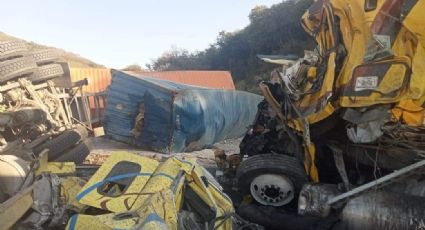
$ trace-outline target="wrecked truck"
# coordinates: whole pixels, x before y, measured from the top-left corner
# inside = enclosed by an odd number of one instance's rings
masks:
[[[23,41],[6,41],[0,43],[0,229],[139,229],[232,229],[234,224],[248,224],[234,213],[232,201],[222,192],[222,188],[208,172],[193,159],[171,158],[163,162],[127,153],[114,153],[101,167],[93,165],[80,165],[90,152],[86,140],[88,133],[82,122],[73,117],[72,102],[83,104],[77,93],[86,82],[68,83],[68,88],[60,85],[67,85],[66,79],[62,79],[69,71],[67,63],[60,62],[57,53],[51,50],[29,51]]]
[[[45,149],[49,149],[49,161],[69,161],[82,162],[89,152],[88,146],[85,142],[87,135],[87,129],[73,118],[70,103],[74,99],[76,88],[82,86],[83,82],[71,85],[68,89],[58,86],[61,82],[64,83],[67,78],[66,74],[69,70],[67,63],[61,62],[58,51],[49,49],[33,50],[28,49],[25,42],[20,40],[0,41],[0,180],[0,203],[6,201],[16,193],[24,184],[31,164]]]
[[[320,0],[313,3],[302,18],[301,24],[317,43],[316,50],[306,53],[303,58],[280,60],[273,56],[260,56],[265,60],[283,65],[272,80],[262,82],[259,86],[265,99],[259,104],[255,122],[242,141],[240,147],[242,162],[237,166],[236,178],[239,191],[252,199],[245,199],[239,207],[239,214],[245,218],[273,229],[308,229],[314,227],[321,229],[423,229],[425,225],[425,157],[424,152],[425,128],[424,123],[425,107],[425,34],[424,1],[386,0]]]
[[[23,42],[0,42],[0,229],[191,229],[231,229],[235,226],[257,226],[247,222],[235,214],[232,202],[212,176],[193,159],[173,157],[161,162],[129,153],[114,153],[101,167],[94,165],[80,165],[90,151],[87,144],[87,131],[82,122],[72,116],[72,102],[85,105],[77,93],[87,81],[74,82],[68,87],[58,86],[65,84],[62,78],[69,71],[66,63],[59,64],[57,55],[49,50],[31,52],[27,50]],[[220,126],[222,120],[218,119],[218,132],[209,138],[222,138],[232,125],[238,126],[236,111],[242,111],[243,102],[233,114],[232,123]],[[254,112],[250,112],[242,122],[254,117]],[[209,114],[209,118],[219,114],[219,110],[209,110],[217,112]],[[260,96],[251,97],[256,103]],[[226,107],[239,100],[229,101]],[[241,133],[240,129],[235,129],[234,133]],[[215,97],[221,96],[216,92]]]
[[[86,140],[88,132],[85,126],[73,117],[72,104],[85,81],[73,83],[70,81],[68,64],[60,59],[60,54],[55,50],[49,49],[29,50],[24,41],[18,40],[0,41],[0,229],[8,229],[14,226],[19,220],[21,229],[40,228],[47,223],[52,226],[63,224],[65,209],[58,197],[60,193],[72,193],[71,185],[66,191],[61,189],[65,184],[74,185],[79,178],[61,181],[58,177],[59,174],[68,174],[75,166],[74,162],[81,163],[90,151]],[[46,161],[53,161],[47,167]],[[74,161],[68,164],[63,161]],[[53,172],[46,175],[46,171]]]
[[[29,50],[24,41],[18,40],[0,41],[0,155],[15,155],[22,159],[31,161],[46,148],[50,149],[50,160],[70,160],[83,161],[74,157],[75,152],[83,152],[88,155],[88,146],[84,141],[87,136],[87,130],[82,123],[73,117],[73,108],[72,104],[76,99],[77,93],[86,82],[82,81],[75,83],[71,83],[68,63],[62,61],[58,51],[51,49]]]
[[[252,225],[235,214],[231,199],[223,193],[222,188],[207,170],[198,164],[195,159],[176,157],[172,157],[160,162],[156,160],[135,154],[123,152],[114,152],[100,167],[92,166],[76,166],[74,162],[48,162],[48,150],[42,152],[27,173],[28,175],[13,197],[0,204],[0,229],[101,229],[232,229],[237,226],[245,226]],[[21,167],[26,162],[17,161]]]
[[[70,230],[79,229],[232,229],[235,217],[232,202],[229,197],[222,192],[222,188],[209,173],[193,159],[185,159],[173,157],[161,162],[148,158],[123,152],[116,152],[103,164],[74,198],[80,203],[103,210],[98,215],[94,215],[89,211],[73,215],[66,226]]]

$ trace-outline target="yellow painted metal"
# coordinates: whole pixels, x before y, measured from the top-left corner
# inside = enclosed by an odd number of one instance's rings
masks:
[[[152,194],[155,194],[165,189],[169,188],[176,178],[180,171],[182,163],[174,158],[170,158],[163,163],[159,165],[152,175],[149,180],[143,188],[140,193],[140,195],[135,202],[133,207],[137,208],[142,206],[146,201],[146,199],[150,198]]]
[[[24,188],[4,202],[0,204],[0,229],[8,229],[18,222],[22,217],[32,206],[34,201],[33,192],[34,185]],[[75,164],[71,162],[62,163],[58,162],[48,162],[48,156],[47,151],[43,151],[35,161],[34,163],[37,167],[34,173],[36,177],[42,173],[54,173],[59,175],[63,175],[75,173]],[[84,206],[73,199],[84,183],[82,179],[75,177],[64,177],[60,179],[62,183],[61,196],[63,201],[67,203],[69,209],[76,211],[81,211]],[[31,174],[30,177],[35,176]]]
[[[201,200],[212,210],[216,210],[216,218],[224,222],[218,227],[219,220],[216,224],[217,229],[231,229],[232,221],[230,217],[234,211],[231,200],[218,188],[213,183],[205,182],[205,177],[208,181],[208,176],[204,174],[204,170],[197,164],[195,159],[185,159],[172,157],[161,163],[154,160],[133,154],[122,152],[112,154],[99,169],[77,195],[77,200],[87,205],[112,211],[112,213],[103,215],[90,215],[82,214],[74,215],[68,223],[67,228],[71,230],[78,229],[178,229],[177,213],[181,211],[184,200],[184,190],[190,187]],[[112,196],[99,194],[96,187],[100,187],[103,182],[114,181],[107,177],[114,170],[114,166],[126,161],[130,161],[141,166],[141,170],[122,193]],[[135,199],[131,204],[124,199]],[[123,170],[121,175],[126,175],[129,171]],[[105,199],[109,199],[106,204]]]
[[[327,2],[313,4],[321,4],[322,9],[315,12],[307,12],[303,17],[303,25],[307,32],[314,36],[320,48],[322,58],[326,52],[330,53],[327,63],[327,69],[320,92],[303,98],[299,104],[299,108],[317,105],[317,101],[328,92],[332,92],[331,83],[335,81],[333,93],[342,93],[336,103],[332,104],[333,108],[350,107],[366,107],[378,104],[394,103],[398,105],[394,113],[394,119],[404,118],[399,114],[404,114],[409,117],[402,122],[414,125],[422,124],[424,120],[423,114],[415,112],[413,114],[409,111],[416,111],[425,103],[425,82],[423,78],[425,74],[425,30],[423,14],[425,7],[424,1],[412,1],[405,5],[399,5],[405,10],[409,9],[409,4],[414,4],[410,11],[404,13],[400,28],[390,23],[382,26],[392,26],[396,36],[391,38],[391,45],[390,49],[393,54],[391,59],[371,61],[364,61],[365,56],[369,50],[368,45],[374,38],[372,26],[383,22],[375,19],[384,14],[389,1],[378,0],[376,9],[365,12],[365,0],[331,0]],[[355,70],[361,66],[374,66],[384,63],[389,65],[388,70],[381,73],[382,79],[373,93],[362,95],[352,93],[356,79]],[[336,16],[339,20],[339,30],[342,37],[342,41],[347,53],[341,69],[337,75],[334,65],[335,61],[333,56],[335,52],[333,48],[335,39],[332,29],[336,25],[333,20]],[[314,123],[330,115],[334,112],[327,105],[307,117],[310,123]],[[327,25],[319,27],[323,23]],[[313,34],[312,30],[318,32]]]
[[[60,192],[61,197],[65,202],[67,206],[67,209],[72,210],[76,212],[80,212],[86,207],[85,205],[80,203],[75,199],[77,195],[81,190],[85,184],[87,182],[82,179],[78,177],[74,177],[68,176],[70,177],[65,177],[61,178],[61,188]]]
[[[47,172],[48,170],[48,150],[43,150],[39,155],[37,159],[36,160],[36,164],[38,164],[38,166],[35,172],[35,173],[37,176],[41,174],[43,172]]]
[[[183,190],[185,185],[184,183],[186,178],[184,177],[186,176],[181,176],[180,178],[176,178],[175,183],[176,184],[175,191],[174,200],[175,198],[175,204],[176,210],[180,210],[182,207],[184,198],[183,195]]]
[[[411,125],[423,125],[423,123],[425,115],[425,110],[423,107],[419,106],[411,100],[403,100],[395,106],[392,110],[392,115],[395,120],[398,120],[403,121]]]
[[[74,215],[68,223],[66,229],[72,230],[77,229],[95,229],[93,230],[120,229],[177,229],[177,215],[175,207],[173,204],[173,195],[171,190],[163,190],[161,192],[151,195],[139,209],[130,212],[116,213],[101,215]]]
[[[304,164],[305,170],[309,176],[312,181],[312,182],[317,183],[319,182],[319,176],[317,167],[314,162],[315,162],[315,147],[313,143],[311,143],[307,146],[305,146],[305,157]]]
[[[28,211],[31,207],[33,203],[32,193],[33,189],[33,186],[31,186],[19,192],[5,202],[0,204],[0,229],[9,229]]]
[[[408,85],[405,85],[406,79],[410,66],[410,60],[406,57],[396,57],[389,60],[381,61],[365,64],[360,64],[355,67],[365,67],[369,66],[372,68],[378,68],[374,66],[383,65],[388,65],[390,66],[382,80],[373,93],[369,95],[361,96],[342,96],[340,99],[340,103],[341,107],[366,107],[378,104],[383,104],[399,102],[399,101],[407,99]],[[343,91],[351,91],[351,88],[344,87]],[[396,94],[393,96],[391,95]]]
[[[144,188],[150,177],[158,166],[158,162],[152,159],[125,152],[113,152],[111,155],[90,179],[77,196],[77,200],[81,203],[87,205],[108,210],[108,211],[119,212],[130,210],[136,200],[140,195],[142,188]],[[124,178],[134,178],[134,179],[125,191],[125,195],[121,195],[109,196],[101,193],[99,189],[115,179]],[[140,170],[136,172],[125,173],[125,171],[119,175],[115,175],[114,178],[108,178],[108,175],[113,167],[120,162],[126,162],[130,164],[135,164],[140,166]]]
[[[93,215],[77,214],[72,216],[65,229],[75,230],[73,229],[82,229],[80,230],[87,229],[97,230],[118,229],[131,229],[137,223],[138,217],[129,218],[122,220],[116,220],[113,218],[117,215],[114,213],[109,214],[99,215]]]
[[[152,229],[162,229],[160,228],[155,228],[155,226],[160,227],[165,227],[165,226],[169,229],[177,229],[177,213],[178,211],[175,206],[174,195],[173,191],[169,189],[166,189],[154,194],[145,200],[145,203],[137,209],[137,212],[141,218],[139,219],[143,222],[139,226],[144,228],[145,227]]]
[[[322,101],[330,96],[332,92],[335,76],[334,77],[335,65],[335,52],[332,52],[329,56],[327,63],[327,70],[324,77],[323,81],[322,86],[319,91],[312,94],[309,94],[305,96],[299,101],[294,104],[303,114],[306,119],[311,123],[315,123],[331,115],[334,111],[329,109],[333,107],[328,103],[323,104],[325,105],[319,106],[324,103]],[[302,111],[311,110],[311,107],[320,107],[320,110],[318,110],[313,113],[307,113]],[[306,88],[303,90],[307,93],[310,89],[311,85],[307,84]],[[330,110],[331,113],[327,112]]]
[[[47,171],[52,173],[55,174],[61,175],[62,174],[71,174],[75,173],[76,169],[76,166],[74,162],[49,162],[47,167]]]
[[[333,113],[335,108],[329,103],[322,110],[317,113],[310,114],[306,119],[290,119],[287,124],[291,127],[301,132],[305,132],[305,126],[316,121],[319,121],[327,117]],[[319,182],[318,172],[314,161],[315,157],[315,151],[314,144],[309,141],[311,140],[307,137],[306,141],[304,139],[305,151],[304,164],[307,175],[309,175],[313,182]],[[278,116],[283,122],[287,121],[282,112],[281,106],[272,95],[271,91],[265,84],[261,83],[260,88],[265,99],[271,106]]]
[[[44,151],[38,156],[37,161],[38,166],[36,170],[36,175],[40,175],[43,172],[49,172],[54,174],[63,175],[67,175],[74,174],[76,170],[76,166],[74,162],[48,162],[48,151]]]
[[[322,83],[317,91],[310,91],[313,85],[307,82],[301,90],[305,95],[298,100],[292,102],[301,115],[291,119],[284,120],[291,128],[306,134],[308,125],[316,123],[328,117],[341,108],[362,108],[382,104],[391,104],[395,105],[391,112],[395,121],[400,121],[409,125],[423,125],[425,121],[425,83],[423,79],[425,75],[425,21],[423,15],[425,8],[425,1],[411,1],[407,4],[401,1],[377,0],[376,9],[365,10],[365,0],[331,0],[327,1],[314,1],[315,7],[310,8],[302,17],[302,25],[307,32],[314,37],[318,45],[319,62],[327,68],[321,79],[317,79],[318,70],[314,67],[309,67],[307,76],[311,81],[318,80]],[[317,168],[314,164],[314,146],[308,138],[304,138],[305,158],[305,165],[306,171],[314,182],[318,182]],[[261,90],[267,101],[276,112],[278,116],[282,118],[280,104],[276,102],[266,86],[260,85]],[[377,79],[372,91],[362,92],[362,88],[357,88],[357,82],[363,78]],[[382,58],[369,58],[376,54],[371,45],[377,42],[390,53]],[[336,69],[337,57],[338,52],[343,45],[345,54],[340,68]],[[387,11],[394,6],[403,14],[400,20],[390,14],[394,9]],[[384,30],[383,35],[373,31]],[[332,96],[334,100],[327,100]]]
[[[211,207],[215,207],[217,211],[217,218],[223,218],[230,215],[234,212],[232,202],[229,197],[220,190],[212,183],[207,186],[203,183],[201,177],[205,177],[204,172],[198,164],[194,169],[191,175],[195,183],[188,185]],[[218,227],[219,222],[215,222],[217,229],[232,229],[232,221],[229,217],[222,225]]]

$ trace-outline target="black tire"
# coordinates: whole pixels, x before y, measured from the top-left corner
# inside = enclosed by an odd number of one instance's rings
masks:
[[[293,182],[295,189],[296,193],[298,194],[302,187],[308,180],[308,178],[303,167],[297,158],[281,154],[262,154],[249,157],[240,164],[237,170],[237,174],[238,186],[241,192],[248,194],[250,193],[250,185],[253,179],[258,176],[262,174],[270,173],[275,174],[282,174],[288,177]]]
[[[50,160],[58,158],[58,157],[64,153],[64,151],[75,145],[77,143],[87,138],[87,132],[84,127],[80,126],[75,129],[65,131],[59,135],[48,141],[34,148],[33,151],[36,155],[38,155],[45,149],[49,149],[48,155],[48,159]]]
[[[35,51],[30,54],[30,56],[32,56],[37,65],[43,65],[47,64],[52,63],[58,60],[60,55],[59,56],[59,52],[57,50],[49,49],[45,49],[41,50]]]
[[[17,41],[4,41],[0,42],[0,60],[5,60],[10,59],[16,57],[22,57],[27,51],[26,43],[23,41],[15,40]]]
[[[37,65],[31,57],[20,57],[22,58],[17,58],[0,62],[0,83],[2,83],[19,77],[23,77],[31,74],[37,69]]]
[[[88,140],[87,140],[80,142],[78,145],[61,155],[57,158],[52,161],[59,162],[73,162],[77,164],[79,164],[83,163],[85,159],[90,153],[90,148],[91,148],[89,143]]]
[[[64,73],[62,66],[59,64],[50,64],[48,65],[40,66],[28,79],[33,82],[36,83],[38,83],[52,79],[63,75]]]

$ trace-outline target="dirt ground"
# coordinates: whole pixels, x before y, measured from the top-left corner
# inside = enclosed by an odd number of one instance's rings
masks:
[[[184,158],[191,158],[195,157],[201,165],[207,168],[215,168],[216,166],[214,154],[214,149],[206,149],[198,151],[170,154],[166,154],[139,149],[124,143],[118,142],[108,138],[104,136],[99,137],[90,137],[91,148],[91,152],[83,164],[101,165],[108,157],[112,152],[123,151],[134,153],[159,160],[164,160],[172,156],[180,156]],[[221,142],[214,144],[213,148],[224,150],[227,155],[235,154],[239,153],[239,147],[240,139],[232,139],[230,140],[225,140]]]

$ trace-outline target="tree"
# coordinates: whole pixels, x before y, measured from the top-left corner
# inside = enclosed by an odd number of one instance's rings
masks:
[[[141,71],[143,70],[141,66],[136,64],[131,64],[133,65],[130,65],[122,69],[124,71]]]
[[[249,18],[251,22],[254,21],[258,20],[262,17],[265,16],[265,12],[267,12],[267,7],[263,5],[259,5],[259,6],[254,7],[251,11],[248,17],[250,17]]]
[[[270,71],[276,67],[275,65],[263,63],[257,58],[257,54],[292,54],[301,56],[306,49],[313,49],[314,45],[314,41],[303,30],[300,24],[300,18],[311,4],[313,0],[287,0],[269,7],[263,6],[257,6],[251,10],[249,16],[250,24],[244,28],[240,30],[232,32],[220,31],[215,42],[203,51],[191,53],[183,49],[173,47],[158,58],[154,60],[150,66],[155,70],[230,70],[238,89],[252,91],[257,91],[257,79],[263,79],[269,75]]]

